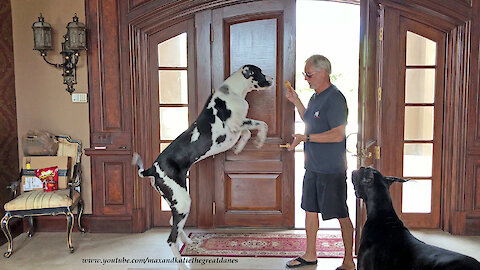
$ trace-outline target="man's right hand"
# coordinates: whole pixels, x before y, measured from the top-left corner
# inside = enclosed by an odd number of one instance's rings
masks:
[[[291,85],[292,84],[288,81],[285,81],[284,84],[287,89],[286,94],[287,99],[291,102],[294,103],[298,100],[298,95]]]

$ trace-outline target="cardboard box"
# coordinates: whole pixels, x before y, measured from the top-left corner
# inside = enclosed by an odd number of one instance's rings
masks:
[[[23,165],[24,175],[22,176],[21,189],[21,193],[32,190],[43,190],[43,186],[40,186],[40,180],[35,177],[35,170],[45,168],[57,166],[59,170],[58,183],[58,189],[66,189],[68,186],[68,176],[71,170],[71,157],[65,156],[30,156],[23,158]],[[28,181],[28,187],[32,187],[32,189],[24,190],[25,185]]]

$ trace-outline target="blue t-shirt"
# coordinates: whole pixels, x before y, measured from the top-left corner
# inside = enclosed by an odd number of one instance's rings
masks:
[[[318,94],[314,93],[309,102],[304,114],[305,130],[305,134],[315,134],[327,131],[347,123],[348,109],[344,95],[340,92],[336,86],[332,84],[325,90]],[[312,142],[304,143],[305,159],[305,169],[320,173],[338,173],[345,172],[346,168],[346,140],[344,137],[343,141],[336,143],[320,143]]]

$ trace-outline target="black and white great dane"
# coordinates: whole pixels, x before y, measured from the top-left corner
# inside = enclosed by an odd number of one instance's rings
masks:
[[[167,242],[170,246],[175,257],[181,258],[177,241],[178,235],[185,244],[192,243],[186,235],[183,230],[190,209],[191,199],[187,190],[186,181],[187,172],[194,163],[213,155],[232,149],[236,155],[242,150],[251,136],[250,130],[258,130],[257,136],[253,143],[258,149],[262,146],[266,138],[268,127],[265,122],[246,118],[249,106],[245,98],[248,92],[255,90],[265,90],[273,86],[273,79],[263,74],[259,67],[252,65],[245,65],[228,77],[222,84],[208,99],[201,113],[191,126],[174,140],[157,158],[151,167],[145,170],[141,159],[137,153],[134,154],[133,163],[138,166],[138,173],[140,177],[152,177],[152,185],[168,203],[171,209],[172,215],[170,222],[172,226],[171,232]]]
[[[358,170],[352,172],[352,178],[356,196],[363,199],[366,204],[367,212],[367,219],[362,232],[358,255],[358,270],[453,270],[480,270],[480,263],[474,258],[444,249],[426,244],[414,237],[404,225],[395,212],[389,192],[390,185],[394,182],[405,182],[406,180],[395,177],[385,177],[376,169],[369,167],[362,167]]]

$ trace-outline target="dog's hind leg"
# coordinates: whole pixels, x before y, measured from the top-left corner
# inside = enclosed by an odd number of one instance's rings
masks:
[[[179,214],[177,210],[174,208],[172,208],[172,212],[173,222],[171,230],[171,232],[167,241],[171,249],[173,254],[179,261],[181,260],[181,256],[179,252],[178,238],[179,234],[178,225],[181,220],[187,215],[183,214]]]
[[[184,231],[184,226],[188,217],[188,212],[183,219],[179,222],[178,227],[179,235],[181,239],[182,242],[187,245],[190,244],[194,243],[193,242],[186,234]]]

